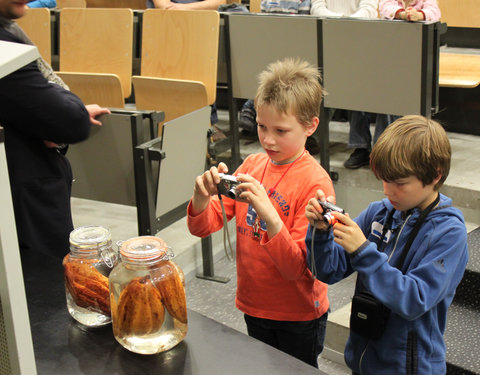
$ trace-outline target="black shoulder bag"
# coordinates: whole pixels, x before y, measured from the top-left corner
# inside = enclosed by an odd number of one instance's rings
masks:
[[[350,321],[350,329],[354,332],[364,337],[375,340],[379,339],[382,335],[384,331],[390,315],[390,310],[375,298],[362,284],[357,275],[355,293],[352,302]],[[406,256],[418,232],[426,217],[438,203],[441,197],[437,194],[437,198],[422,212],[409,236],[406,244],[395,267],[404,273],[403,266]],[[391,225],[395,208],[389,214],[385,222],[379,244],[379,251],[383,251],[385,245],[384,238]]]

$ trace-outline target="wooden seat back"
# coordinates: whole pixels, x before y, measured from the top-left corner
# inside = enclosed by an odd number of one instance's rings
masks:
[[[216,97],[217,71],[219,32],[219,13],[213,10],[197,11],[147,9],[143,16],[141,71],[141,76],[202,82],[205,86],[207,91],[208,104],[214,104]]]
[[[206,87],[202,82],[138,76],[133,76],[133,83],[135,92],[136,108],[144,110],[157,110],[161,107],[165,114],[164,122],[169,121],[208,105],[208,100]]]
[[[46,8],[31,8],[27,10],[26,15],[16,20],[18,24],[37,47],[42,58],[51,65],[51,21],[50,10]]]
[[[131,93],[132,58],[133,42],[133,11],[129,9],[118,9],[66,8],[61,11],[60,18],[60,28],[59,67],[61,72],[101,73],[118,75],[122,84],[124,98],[130,97]]]
[[[61,9],[66,8],[86,8],[86,0],[56,0],[57,6],[57,8]]]
[[[249,7],[250,12],[253,13],[260,13],[261,11],[261,0],[250,0]]]
[[[480,85],[480,55],[452,53],[444,53],[440,53],[439,66],[439,86],[444,87],[475,88]]]
[[[479,15],[480,11],[480,1],[476,0],[437,0],[441,11],[441,21],[446,23],[450,27],[472,27],[476,28],[480,27],[480,19]]]
[[[69,86],[70,90],[82,99],[85,104],[90,104],[94,103],[103,107],[120,108],[124,108],[124,99],[123,90],[120,79],[117,75],[113,74],[97,73],[63,72],[57,72],[57,75]]]

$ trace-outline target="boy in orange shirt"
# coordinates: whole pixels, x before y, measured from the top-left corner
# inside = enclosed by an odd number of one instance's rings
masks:
[[[196,178],[193,197],[188,207],[188,225],[192,234],[205,237],[223,227],[222,201],[228,221],[236,216],[237,234],[236,256],[237,268],[237,285],[236,306],[244,313],[249,335],[296,357],[305,362],[317,367],[317,358],[323,348],[328,307],[327,286],[313,278],[306,264],[306,248],[304,240],[308,226],[305,209],[308,199],[320,188],[334,194],[333,185],[328,174],[305,149],[306,140],[318,126],[322,91],[318,69],[298,60],[288,59],[268,65],[267,71],[260,73],[260,83],[255,100],[259,140],[266,153],[249,155],[234,174],[240,183],[237,188],[241,201],[228,198],[219,199],[217,186],[221,181],[219,173],[228,173],[228,168],[223,162]]]

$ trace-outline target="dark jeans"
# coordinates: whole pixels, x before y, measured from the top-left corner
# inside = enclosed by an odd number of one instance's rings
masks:
[[[277,321],[253,317],[246,314],[244,316],[249,336],[253,337],[301,360],[317,368],[318,368],[317,358],[323,349],[328,312],[317,319],[309,321]]]

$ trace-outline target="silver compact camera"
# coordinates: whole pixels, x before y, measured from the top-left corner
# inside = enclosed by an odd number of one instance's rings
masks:
[[[245,199],[240,198],[239,196],[243,190],[237,189],[237,186],[241,183],[237,181],[235,176],[219,173],[221,180],[217,186],[219,194],[223,195],[235,200],[245,202]]]
[[[331,214],[332,211],[341,212],[339,213],[345,214],[345,210],[327,201],[320,201],[320,200],[318,201],[323,210],[323,216],[324,220],[329,226],[333,226],[334,224],[338,222],[338,220],[332,215]]]

